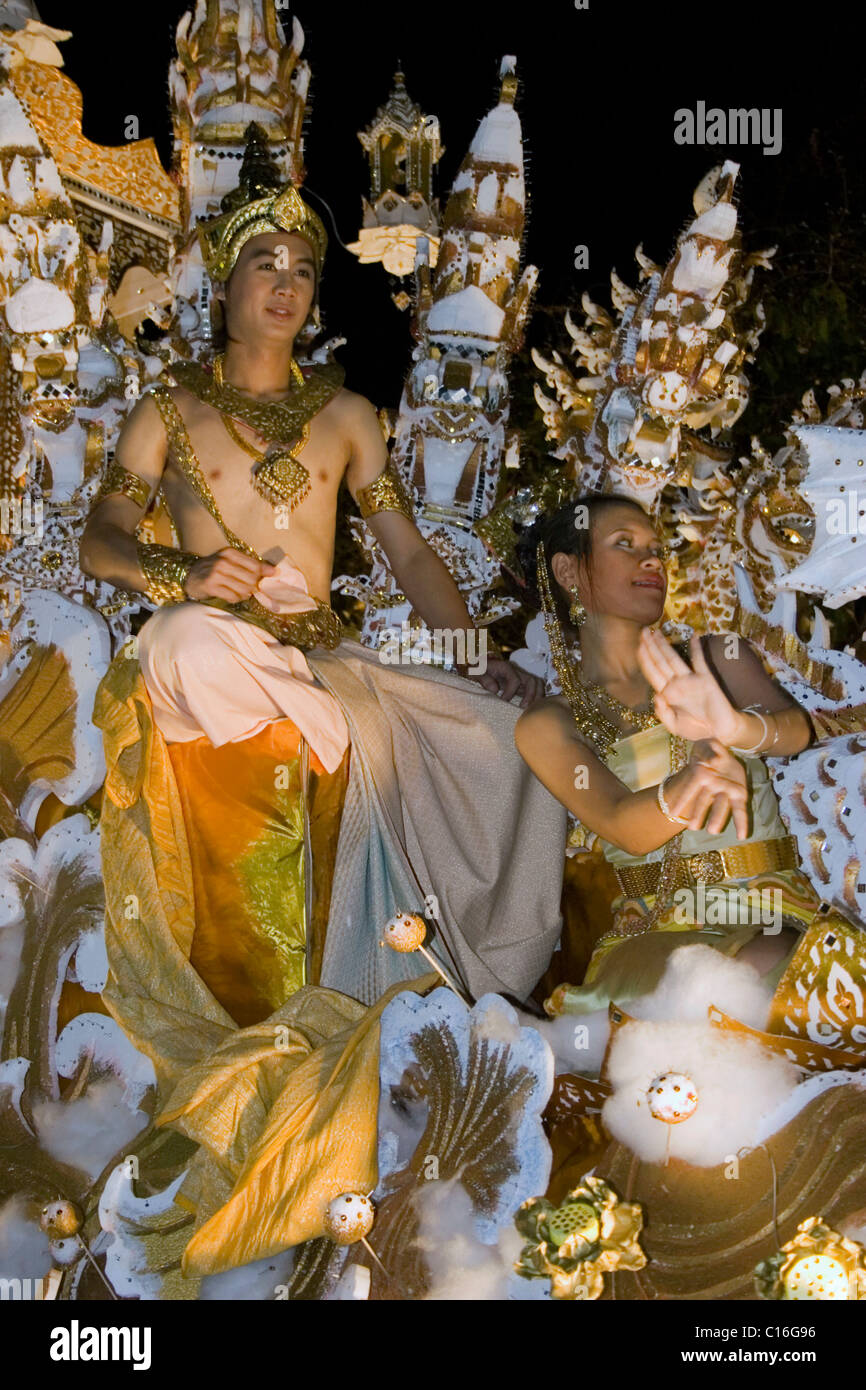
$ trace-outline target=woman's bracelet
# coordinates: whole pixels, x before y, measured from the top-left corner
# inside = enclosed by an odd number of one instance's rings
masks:
[[[689,819],[673,814],[667,804],[664,793],[664,789],[666,782],[675,774],[668,774],[657,787],[657,801],[659,808],[664,816],[671,822],[677,824],[685,825],[689,824]]]
[[[730,745],[728,751],[745,756],[753,756],[763,749],[769,735],[769,731],[766,719],[757,707],[746,707],[742,712],[754,714],[760,721],[762,728],[762,732],[758,740],[752,747],[746,748]],[[770,746],[774,746],[778,738],[778,726],[777,721],[773,720],[776,725],[775,736]]]

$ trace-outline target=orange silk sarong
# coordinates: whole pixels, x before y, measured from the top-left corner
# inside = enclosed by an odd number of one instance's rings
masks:
[[[189,961],[218,1001],[242,1028],[268,1017],[301,985],[317,981],[329,908],[330,885],[347,774],[348,752],[334,773],[327,773],[315,753],[304,748],[300,731],[290,719],[276,720],[248,739],[214,747],[206,737],[167,746],[187,828],[195,903],[195,925]],[[313,881],[308,883],[306,837],[312,854]],[[305,785],[309,792],[309,806],[305,808]]]

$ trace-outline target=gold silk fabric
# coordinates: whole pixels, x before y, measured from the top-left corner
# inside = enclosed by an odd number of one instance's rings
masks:
[[[603,937],[596,944],[582,986],[560,985],[548,1001],[549,1011],[582,1013],[604,1008],[612,998],[622,1004],[656,987],[671,951],[680,945],[703,943],[732,956],[779,917],[782,925],[802,933],[812,921],[819,902],[809,881],[798,869],[766,871],[748,878],[707,885],[703,901],[696,887],[689,896],[674,895],[654,928],[643,936]],[[732,819],[719,835],[685,829],[679,852],[687,855],[781,837],[787,834],[765,764],[761,758],[744,758],[750,789],[750,830],[747,840],[738,840]],[[606,765],[632,792],[655,786],[671,771],[671,734],[662,724],[616,741],[611,750]],[[644,856],[633,855],[597,837],[605,858],[615,869],[663,860],[664,846]],[[616,897],[611,906],[612,914],[624,908],[641,916],[649,915],[656,898],[651,894],[638,898]]]
[[[274,721],[252,738],[215,748],[204,738],[168,746],[153,719],[150,699],[136,660],[117,657],[98,690],[93,720],[103,732],[107,768],[101,826],[110,976],[104,1000],[136,1044],[154,1060],[161,1083],[171,1087],[197,1052],[194,1033],[219,1044],[227,1030],[267,1017],[314,974],[321,956],[348,759],[330,778],[289,719]],[[306,844],[322,848],[321,863],[308,882]],[[309,806],[304,789],[309,776]]]
[[[276,1009],[307,981],[307,920],[305,856],[305,782],[300,731],[289,719],[274,721],[253,737],[214,748],[206,737],[170,745],[168,750],[187,826],[196,916],[189,961],[217,999],[242,1027],[258,1022]],[[313,751],[308,752],[309,768],[319,783],[328,777]],[[332,836],[336,841],[339,824],[339,806],[331,808]],[[335,776],[345,782],[344,765]]]
[[[185,1274],[212,1274],[273,1254],[323,1234],[323,1218],[330,1199],[344,1191],[371,1191],[377,1183],[377,1118],[379,1098],[379,1020],[389,1001],[405,988],[421,994],[440,981],[430,973],[413,982],[395,985],[370,1009],[343,994],[312,987],[297,992],[267,1023],[239,1032],[220,1049],[187,1072],[158,1120],[201,1142],[204,1135],[220,1180],[197,1191],[198,1229],[185,1250],[182,1267]]]
[[[267,868],[298,904],[298,841],[280,824],[277,856],[272,852],[279,806],[260,785],[248,808],[240,805],[266,764],[273,787],[275,766],[298,741],[283,720],[227,751],[199,746],[202,741],[168,747],[153,719],[150,701],[137,661],[117,657],[98,688],[93,721],[102,732],[107,766],[101,823],[109,979],[102,999],[134,1044],[154,1062],[158,1082],[159,1124],[171,1124],[199,1145],[177,1202],[196,1213],[197,1233],[184,1254],[183,1273],[191,1278],[240,1265],[320,1234],[327,1201],[340,1190],[369,1190],[375,1185],[379,1015],[399,989],[427,990],[432,976],[394,987],[372,1010],[336,991],[305,984],[270,1012],[269,999],[298,979],[298,955],[284,925],[275,936],[267,902],[258,936],[248,938],[262,959],[241,961],[232,933],[250,933],[250,920],[240,924],[234,910],[245,910],[240,887],[248,885],[252,903],[262,908],[260,870]],[[312,974],[326,917],[346,765],[330,777],[317,772],[312,758],[308,832],[314,855]],[[231,1012],[269,1011],[269,1019],[241,1028]],[[291,803],[297,786],[289,777],[283,790]],[[196,798],[195,817],[187,827],[184,812]],[[232,951],[240,974],[231,979]],[[219,901],[226,888],[232,904]]]

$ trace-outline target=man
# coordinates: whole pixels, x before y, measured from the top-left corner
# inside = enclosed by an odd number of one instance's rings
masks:
[[[300,371],[292,356],[296,338],[314,312],[327,238],[320,220],[294,189],[269,187],[246,159],[239,189],[224,202],[225,214],[199,231],[204,258],[225,314],[228,346],[210,371],[189,363],[173,367],[176,387],[159,386],[132,410],[79,549],[84,571],[164,603],[138,636],[140,665],[115,661],[97,700],[96,718],[106,737],[108,817],[103,816],[103,847],[113,979],[107,999],[141,1046],[139,1006],[150,997],[148,1052],[160,1061],[172,1015],[215,1016],[214,998],[236,1024],[255,1024],[312,978],[373,1003],[387,982],[419,973],[415,963],[384,964],[377,933],[396,906],[417,910],[429,898],[441,948],[471,988],[501,987],[525,995],[544,966],[558,929],[557,882],[535,888],[508,836],[547,836],[555,863],[560,819],[551,803],[541,816],[510,744],[518,697],[523,708],[541,691],[536,679],[495,655],[467,682],[443,672],[387,672],[373,655],[345,641],[329,604],[338,490],[343,478],[387,555],[400,587],[430,628],[460,630],[473,623],[448,569],[422,539],[370,402],[342,387],[342,370],[333,364]],[[321,952],[331,884],[310,882],[308,853],[319,806],[319,857],[334,866],[341,791],[327,783],[343,774],[351,735],[350,823],[340,841],[328,935]],[[159,491],[182,548],[141,542],[135,531]],[[126,926],[124,902],[148,899],[144,929]],[[150,768],[130,787],[123,772],[133,746]],[[485,801],[483,816],[459,784],[465,772]],[[156,974],[166,1015],[153,1041]],[[503,893],[510,894],[516,925],[502,932]],[[311,913],[320,915],[318,941],[310,941]],[[510,975],[504,963],[517,952],[522,966]],[[483,775],[471,767],[473,751],[485,760]]]

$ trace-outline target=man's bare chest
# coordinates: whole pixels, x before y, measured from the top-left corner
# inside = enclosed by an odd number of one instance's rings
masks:
[[[235,420],[228,421],[216,410],[185,395],[176,401],[185,424],[185,447],[172,450],[167,461],[165,484],[170,499],[188,516],[203,507],[217,523],[251,539],[254,534],[260,542],[269,539],[275,527],[284,532],[290,517],[296,530],[325,523],[334,516],[337,494],[347,463],[345,444],[324,410],[309,422],[306,442],[294,451],[294,461],[283,454],[283,463],[273,472],[264,467],[274,446]]]

